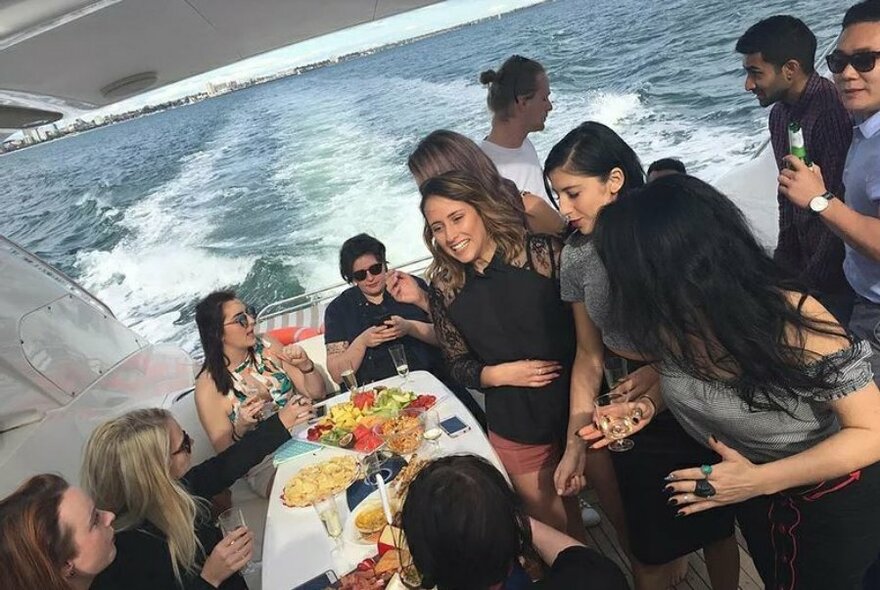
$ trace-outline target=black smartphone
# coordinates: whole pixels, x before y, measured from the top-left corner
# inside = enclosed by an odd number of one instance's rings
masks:
[[[385,323],[391,319],[391,314],[386,314],[376,318],[374,321],[373,325],[379,327],[384,327]]]
[[[331,570],[329,570],[324,573],[294,588],[293,590],[333,590],[339,588],[339,580],[336,574]]]

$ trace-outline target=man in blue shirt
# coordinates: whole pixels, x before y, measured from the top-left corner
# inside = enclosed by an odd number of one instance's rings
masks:
[[[342,372],[354,369],[359,385],[397,375],[389,349],[396,344],[403,344],[410,371],[427,370],[443,381],[485,429],[485,413],[464,387],[450,382],[430,317],[427,285],[422,279],[397,271],[388,271],[385,246],[378,240],[366,234],[359,234],[345,241],[340,251],[340,273],[344,280],[354,285],[334,299],[327,308],[324,315],[328,371],[335,382],[342,383]]]
[[[354,369],[360,385],[395,375],[396,369],[388,349],[395,344],[403,344],[410,370],[427,370],[435,373],[442,367],[442,359],[428,311],[427,298],[427,285],[420,279],[416,279],[420,293],[404,293],[395,298],[387,289],[388,279],[395,279],[397,275],[388,272],[384,244],[365,233],[347,239],[340,250],[340,273],[345,280],[353,285],[330,303],[325,313],[325,340],[327,351],[327,368],[334,381],[342,383],[341,374],[348,369]]]
[[[789,156],[786,161],[791,169],[782,170],[779,177],[780,192],[798,207],[811,211],[845,241],[844,274],[856,293],[856,301],[848,328],[859,337],[871,343],[874,353],[871,363],[875,381],[880,383],[880,245],[880,67],[875,67],[880,51],[880,2],[865,1],[851,7],[843,19],[843,29],[836,49],[826,58],[844,105],[857,121],[843,172],[843,181],[846,188],[846,201],[829,191],[818,166],[808,167],[799,159]]]

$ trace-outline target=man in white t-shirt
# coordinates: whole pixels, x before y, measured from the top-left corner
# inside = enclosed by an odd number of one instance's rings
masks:
[[[481,83],[488,86],[487,104],[493,115],[491,132],[479,145],[495,164],[502,176],[513,181],[521,191],[529,192],[551,202],[545,187],[542,167],[536,150],[527,137],[529,133],[544,130],[546,117],[553,108],[549,99],[550,91],[549,80],[542,66],[534,60],[515,55],[505,61],[498,71],[490,70],[483,72],[480,76]]]

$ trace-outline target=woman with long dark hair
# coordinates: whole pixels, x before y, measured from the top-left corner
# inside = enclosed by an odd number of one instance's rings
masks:
[[[232,291],[218,291],[210,294],[196,306],[196,321],[205,358],[196,379],[195,398],[199,418],[216,452],[221,452],[242,438],[267,416],[267,408],[281,408],[290,401],[304,399],[299,393],[310,399],[321,399],[326,391],[324,381],[305,351],[298,345],[282,346],[272,338],[255,336],[255,311],[240,301]],[[246,475],[250,488],[263,497],[269,497],[275,470],[268,457]]]
[[[69,485],[62,477],[51,474],[39,474],[28,479],[13,493],[0,501],[0,569],[5,588],[52,590],[88,590],[97,575],[109,566],[116,556],[112,523],[115,516],[112,512],[97,509],[91,498],[83,491]]]
[[[524,514],[521,501],[500,472],[483,458],[471,455],[442,457],[427,465],[415,478],[409,488],[402,512],[402,526],[417,569],[423,576],[422,587],[444,590],[486,590],[506,588],[617,590],[627,589],[628,585],[621,571],[610,560],[576,540]],[[532,584],[520,564],[520,558],[538,556],[551,567],[542,581]]]
[[[572,305],[578,345],[571,380],[571,401],[567,445],[555,477],[557,490],[564,494],[575,493],[583,484],[584,463],[599,497],[633,558],[637,590],[664,589],[684,576],[687,566],[686,555],[703,547],[714,590],[737,588],[738,552],[733,532],[733,513],[729,510],[687,521],[675,518],[675,510],[666,505],[667,497],[662,493],[663,477],[676,467],[713,460],[714,455],[688,436],[670,413],[658,414],[650,428],[633,437],[635,447],[626,453],[587,452],[577,431],[591,423],[594,399],[602,392],[605,355],[624,356],[630,366],[644,365],[647,359],[628,335],[608,322],[609,297],[606,271],[593,246],[592,235],[596,219],[605,207],[627,192],[645,185],[641,162],[630,146],[606,125],[587,121],[568,133],[551,151],[544,166],[560,202],[560,208],[575,230],[566,243],[561,264],[562,298]],[[632,372],[616,391],[629,394],[644,415],[652,415],[655,409],[644,395],[658,386],[658,374],[649,366],[643,366]]]
[[[568,375],[574,355],[574,338],[570,312],[558,296],[558,265],[562,244],[557,237],[528,234],[512,207],[493,198],[488,188],[472,175],[449,171],[425,182],[421,187],[421,208],[425,221],[424,240],[435,258],[427,273],[432,287],[431,308],[435,331],[453,377],[459,384],[484,391],[489,438],[530,515],[581,540],[585,534],[575,498],[559,498],[553,486],[553,473],[558,463],[568,410]]]
[[[880,550],[880,396],[869,365],[870,346],[849,336],[820,303],[783,278],[770,256],[752,234],[741,212],[730,200],[699,179],[678,175],[656,180],[640,190],[623,196],[601,212],[594,236],[595,247],[608,273],[610,289],[609,323],[628,336],[641,356],[657,360],[663,386],[650,394],[654,403],[668,407],[689,434],[719,454],[719,460],[672,471],[667,477],[670,500],[684,521],[740,502],[739,520],[761,574],[768,588],[855,590]],[[582,432],[591,442],[602,436],[591,426]]]

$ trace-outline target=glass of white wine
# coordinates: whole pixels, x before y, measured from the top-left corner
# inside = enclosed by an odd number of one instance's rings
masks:
[[[399,376],[403,378],[403,384],[405,385],[408,381],[408,377],[409,369],[404,347],[402,344],[397,344],[390,347],[389,350],[391,356],[397,372]]]
[[[608,438],[614,441],[607,446],[609,450],[617,452],[627,451],[634,447],[634,442],[627,438],[633,430],[633,417],[638,412],[633,403],[628,400],[626,394],[614,393],[609,393],[597,397],[594,403],[594,418],[597,428]]]
[[[423,439],[427,441],[429,445],[429,449],[428,453],[432,457],[436,456],[439,452],[439,440],[442,435],[442,431],[439,424],[439,416],[436,409],[427,409],[424,413],[424,428]]]
[[[352,395],[359,393],[358,392],[358,381],[354,370],[350,365],[342,371],[341,376],[345,384]]]

